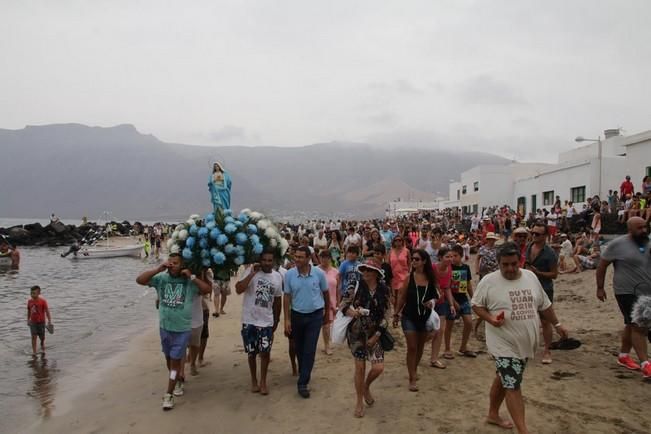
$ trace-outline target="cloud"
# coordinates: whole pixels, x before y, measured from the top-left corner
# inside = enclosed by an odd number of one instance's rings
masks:
[[[528,104],[521,91],[515,87],[503,81],[497,79],[488,74],[483,74],[478,76],[471,78],[462,83],[459,89],[459,94],[464,102],[470,104],[511,105],[523,106]]]
[[[387,112],[379,113],[367,116],[365,119],[368,123],[373,124],[380,126],[389,127],[396,125],[398,121],[398,117],[395,113]]]
[[[231,125],[227,125],[212,131],[207,134],[208,141],[212,144],[235,145],[253,145],[259,143],[260,141],[259,137],[254,134],[248,134],[245,128]]]
[[[410,81],[402,79],[392,81],[388,82],[376,82],[369,84],[369,88],[375,91],[387,92],[391,92],[399,94],[420,95],[425,92],[412,84]]]

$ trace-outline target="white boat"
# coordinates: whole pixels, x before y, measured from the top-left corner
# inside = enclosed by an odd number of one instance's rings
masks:
[[[82,247],[79,251],[74,254],[70,254],[68,257],[73,260],[80,259],[110,258],[119,257],[139,257],[144,245],[130,245],[119,247],[96,247],[88,248]]]

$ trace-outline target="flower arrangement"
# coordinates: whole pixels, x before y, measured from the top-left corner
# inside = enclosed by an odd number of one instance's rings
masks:
[[[198,215],[193,215],[185,222],[177,225],[167,243],[168,251],[172,253],[180,253],[189,269],[197,275],[205,268],[211,268],[216,279],[227,280],[235,273],[240,265],[254,263],[265,249],[272,249],[277,260],[283,259],[290,245],[281,235],[271,221],[262,214],[248,209],[242,210],[238,216],[234,217],[230,209],[207,214],[202,218]]]

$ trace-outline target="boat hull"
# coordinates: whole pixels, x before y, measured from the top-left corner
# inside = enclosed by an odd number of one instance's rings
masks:
[[[81,259],[98,259],[103,258],[126,257],[139,257],[144,246],[140,245],[132,245],[132,246],[97,248],[82,249],[75,254],[68,256],[69,258],[74,260]]]

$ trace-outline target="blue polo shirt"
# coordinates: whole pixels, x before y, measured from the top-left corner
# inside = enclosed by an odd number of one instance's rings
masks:
[[[306,275],[300,275],[297,268],[295,267],[287,271],[284,282],[283,292],[292,296],[291,309],[297,312],[307,314],[315,311],[324,308],[324,299],[322,293],[328,291],[328,287],[325,274],[318,267],[310,266],[310,272]]]

